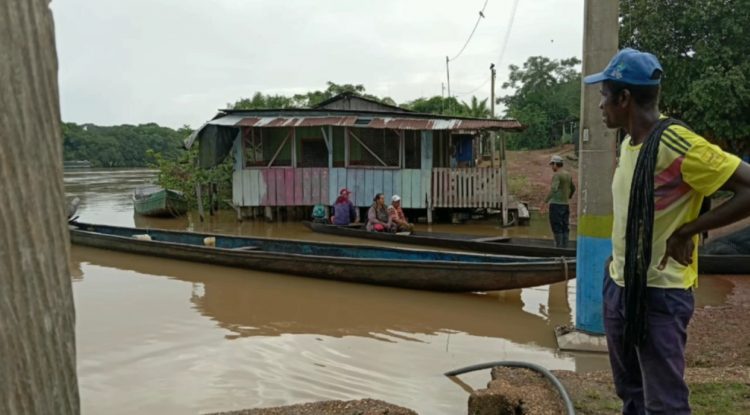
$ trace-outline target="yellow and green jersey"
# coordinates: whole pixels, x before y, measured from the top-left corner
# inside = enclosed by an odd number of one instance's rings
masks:
[[[648,272],[647,286],[662,288],[689,288],[697,283],[697,255],[698,235],[694,236],[695,248],[692,265],[684,266],[670,258],[666,267],[662,270],[657,269],[666,249],[666,241],[676,229],[698,217],[703,199],[716,191],[731,177],[741,162],[739,158],[724,151],[719,147],[710,143],[702,137],[679,125],[672,125],[662,133],[654,179],[654,219],[651,263]],[[625,245],[629,199],[632,179],[641,145],[631,145],[629,136],[623,140],[619,159],[612,183],[613,207],[613,229],[612,233],[613,259],[609,271],[615,283],[624,287]]]

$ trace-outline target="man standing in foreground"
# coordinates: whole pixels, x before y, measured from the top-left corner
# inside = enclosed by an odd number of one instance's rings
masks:
[[[571,175],[567,171],[563,170],[563,158],[558,155],[553,155],[549,163],[554,173],[550,191],[545,200],[549,205],[549,221],[554,237],[556,247],[566,247],[568,243],[569,233],[569,199],[573,196],[575,189]]]
[[[689,414],[688,389],[684,381],[686,330],[694,309],[693,290],[697,280],[697,234],[729,224],[750,215],[750,166],[734,156],[709,143],[680,122],[661,115],[657,107],[663,69],[654,55],[630,49],[619,51],[602,72],[584,78],[586,84],[601,83],[601,108],[604,123],[610,128],[623,128],[628,135],[623,142],[612,185],[613,205],[612,257],[607,266],[603,292],[605,329],[616,391],[623,402],[623,414]],[[703,199],[720,189],[733,191],[732,199],[702,216],[698,216]]]

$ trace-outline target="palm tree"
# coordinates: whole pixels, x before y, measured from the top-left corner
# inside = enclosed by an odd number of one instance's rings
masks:
[[[478,118],[491,118],[490,110],[487,105],[488,98],[486,98],[480,102],[476,96],[472,96],[471,103],[470,105],[465,102],[462,102],[462,108],[464,115],[471,117]]]

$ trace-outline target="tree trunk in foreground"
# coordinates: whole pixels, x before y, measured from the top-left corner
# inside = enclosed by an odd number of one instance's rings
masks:
[[[0,5],[0,196],[2,200],[0,207],[0,414],[79,414],[79,401],[76,374],[73,295],[68,265],[69,239],[65,215],[65,199],[62,176],[62,145],[57,77],[57,64],[53,22],[48,0],[1,0]]]

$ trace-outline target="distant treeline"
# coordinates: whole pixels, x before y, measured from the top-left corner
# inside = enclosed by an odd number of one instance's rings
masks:
[[[192,131],[188,126],[176,130],[153,123],[135,125],[101,126],[89,124],[62,123],[64,160],[68,161],[77,160],[89,160],[93,167],[144,167],[155,161],[147,155],[148,149],[160,154],[164,159],[175,160],[183,153],[182,142]]]

